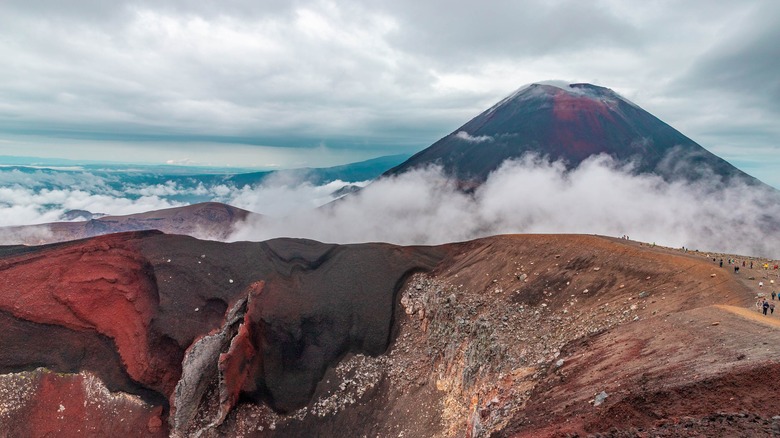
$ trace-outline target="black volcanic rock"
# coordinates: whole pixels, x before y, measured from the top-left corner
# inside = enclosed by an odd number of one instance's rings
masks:
[[[519,158],[529,153],[564,162],[569,169],[575,168],[587,158],[600,154],[607,154],[621,164],[632,162],[636,173],[653,173],[663,176],[667,180],[697,180],[714,174],[724,179],[740,178],[753,185],[761,183],[705,149],[692,140],[646,111],[609,89],[589,84],[572,84],[564,88],[550,85],[533,84],[518,91],[476,117],[452,133],[385,174],[394,175],[431,164],[441,165],[446,173],[457,178],[465,186],[480,184],[507,159]]]

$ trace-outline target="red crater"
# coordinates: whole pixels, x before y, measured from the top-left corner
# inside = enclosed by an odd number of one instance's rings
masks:
[[[126,371],[135,381],[162,393],[170,392],[179,377],[167,361],[150,350],[149,325],[158,303],[156,285],[149,265],[145,258],[134,249],[128,236],[116,235],[93,240],[52,247],[42,255],[36,252],[3,259],[0,263],[0,309],[20,319],[41,324],[57,325],[74,331],[95,332],[113,340]]]

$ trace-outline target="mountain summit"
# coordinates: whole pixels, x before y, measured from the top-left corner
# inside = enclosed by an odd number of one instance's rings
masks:
[[[692,140],[648,112],[608,88],[582,83],[562,87],[544,84],[534,84],[524,87],[496,104],[450,134],[386,173],[391,176],[431,164],[440,164],[447,173],[455,177],[467,186],[481,183],[506,160],[532,153],[554,161],[562,160],[570,170],[592,155],[607,154],[621,164],[633,163],[635,173],[652,173],[660,175],[667,180],[696,180],[716,175],[725,180],[740,178],[752,184],[761,183],[705,149]]]

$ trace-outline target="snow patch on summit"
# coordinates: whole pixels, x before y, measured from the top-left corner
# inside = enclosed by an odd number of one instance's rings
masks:
[[[609,88],[594,85],[587,83],[570,83],[560,80],[546,80],[538,82],[524,85],[486,111],[488,115],[508,102],[519,99],[527,100],[546,95],[551,95],[553,92],[552,88],[564,91],[568,94],[575,96],[580,96],[603,102],[613,107],[620,101],[625,102],[635,107],[639,108],[637,105]]]

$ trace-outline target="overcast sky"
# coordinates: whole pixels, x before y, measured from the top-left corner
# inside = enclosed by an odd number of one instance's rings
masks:
[[[435,1],[403,0],[385,1],[204,1],[2,0],[0,10],[0,154],[119,161],[272,167],[332,165],[395,153],[410,153],[423,149],[524,84],[548,80],[593,83],[612,88],[720,156],[774,186],[780,185],[780,1],[763,1]]]

